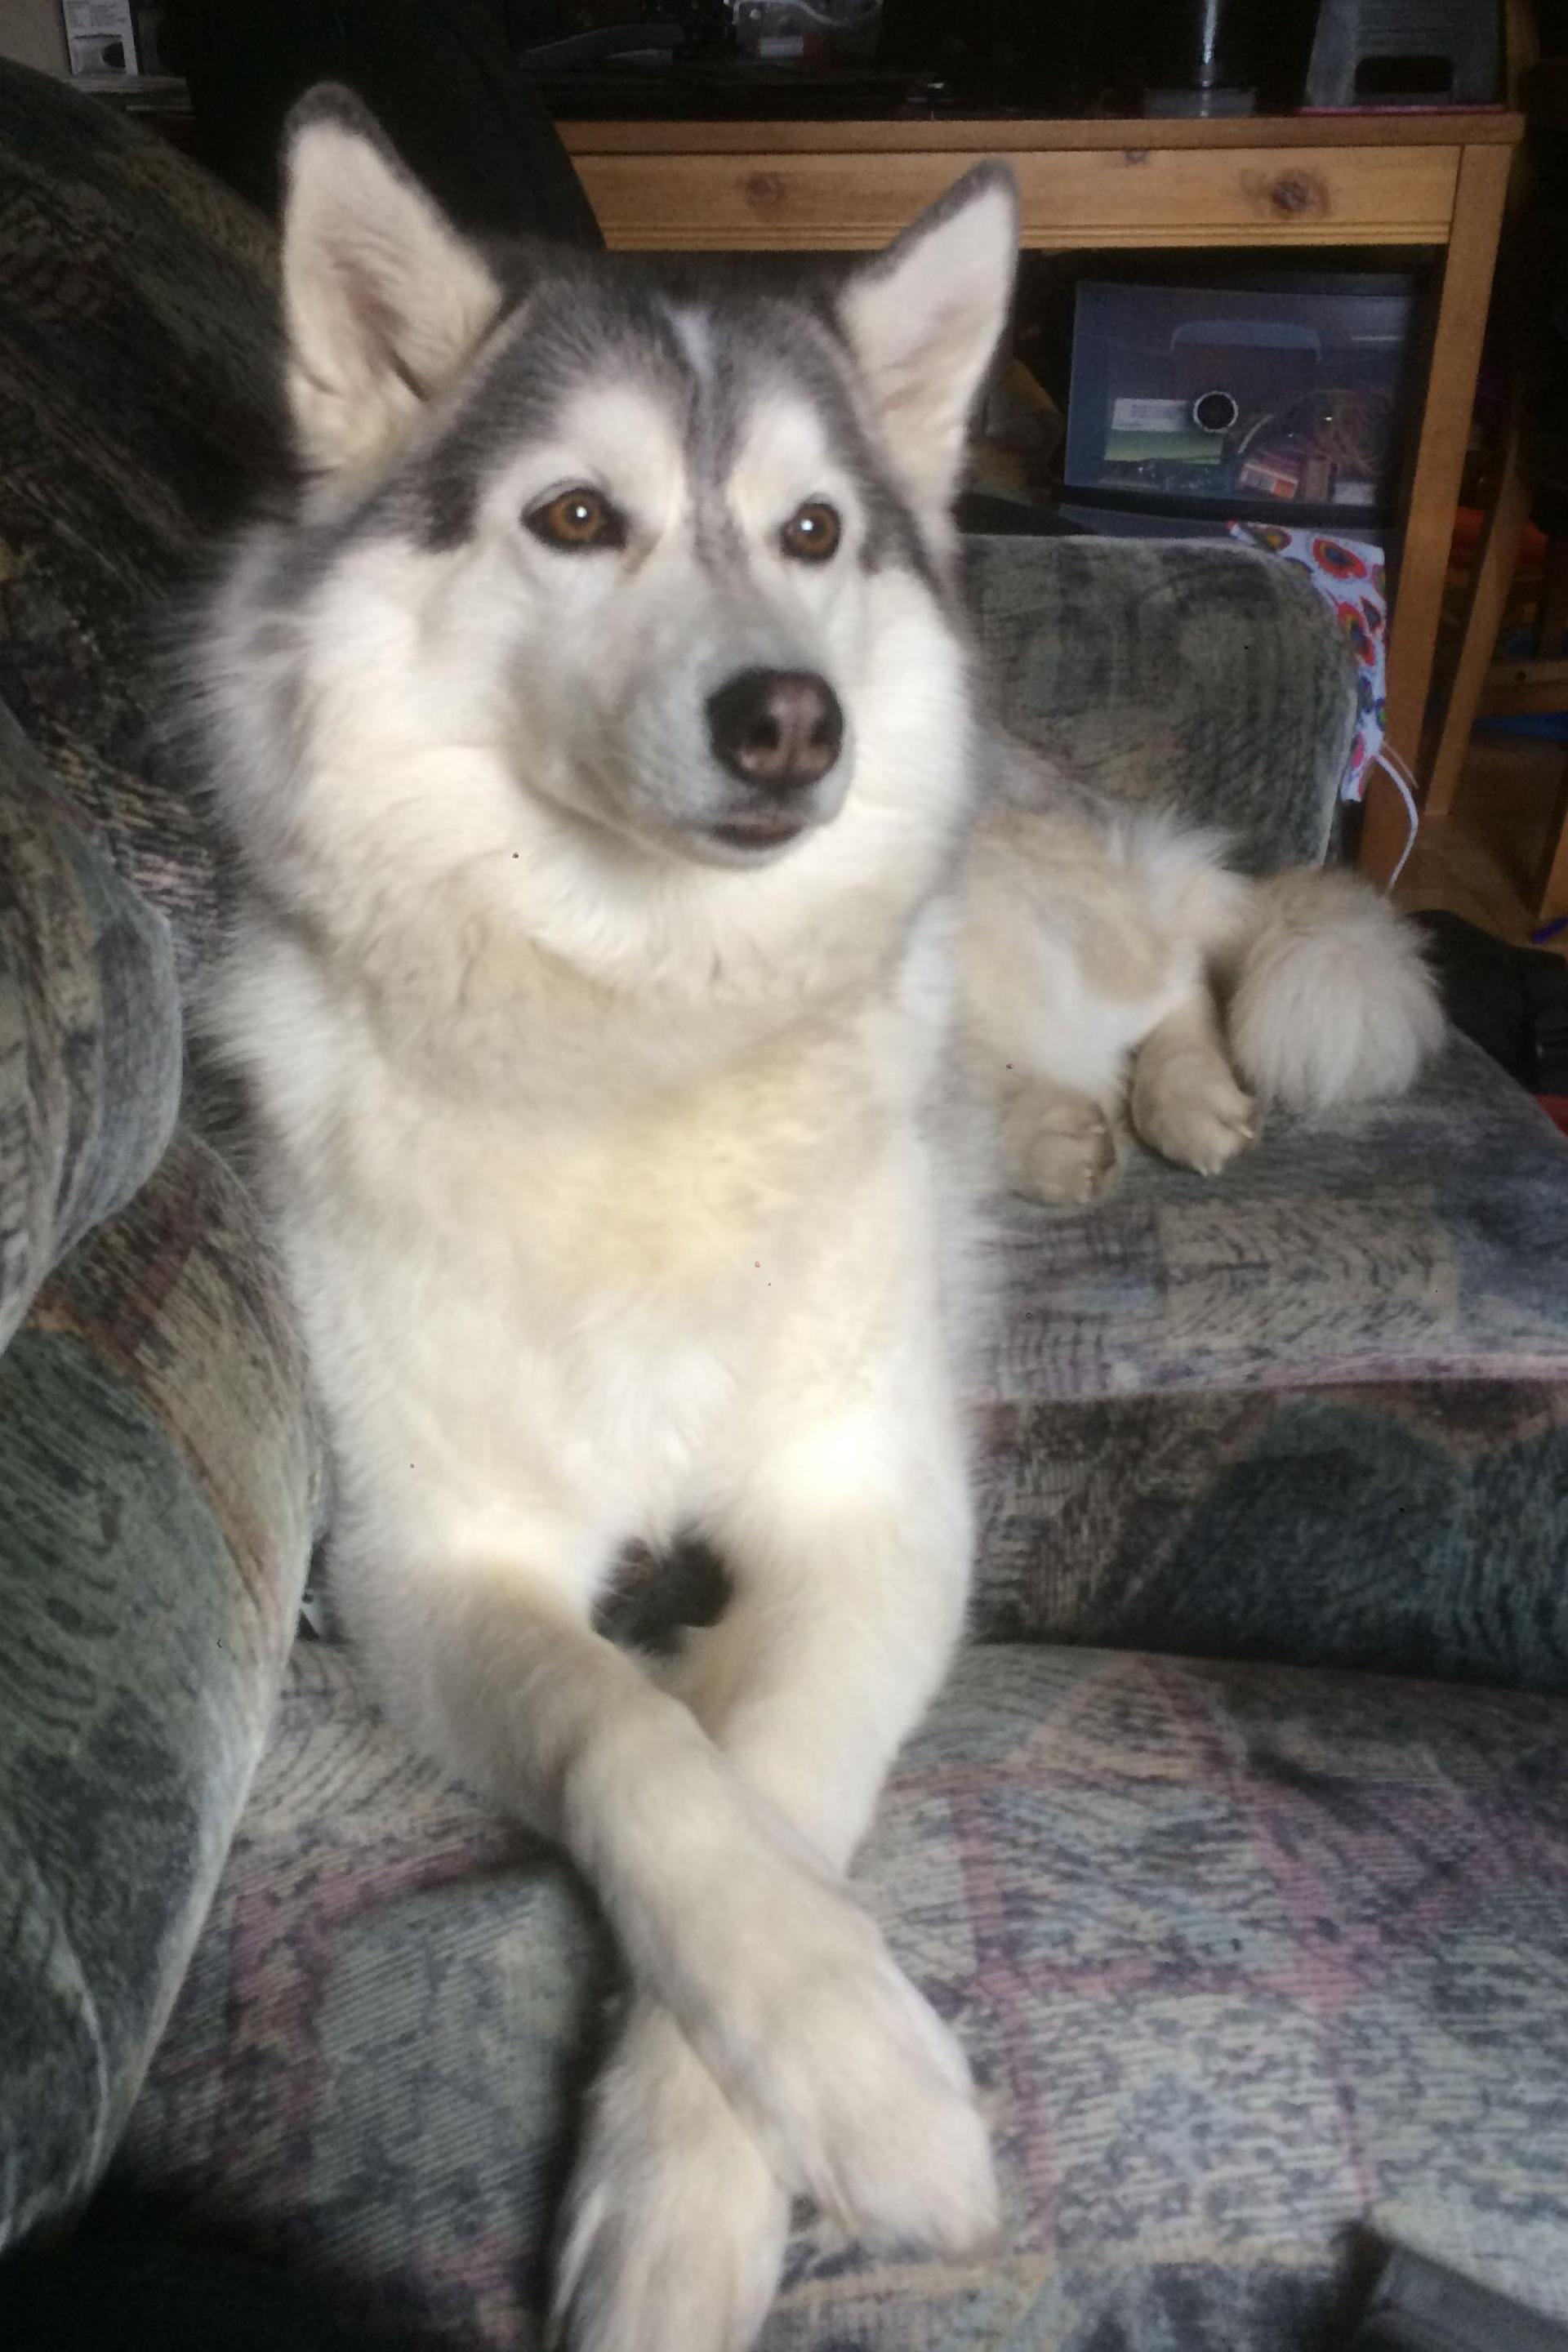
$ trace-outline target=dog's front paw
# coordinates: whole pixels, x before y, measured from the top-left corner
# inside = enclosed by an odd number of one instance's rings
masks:
[[[1160,1064],[1146,1076],[1135,1071],[1131,1101],[1131,1122],[1142,1139],[1164,1158],[1206,1175],[1215,1175],[1256,1138],[1258,1115],[1253,1098],[1238,1086],[1226,1063],[1216,1055],[1192,1055]]]
[[[996,2189],[985,2130],[975,2105],[967,2063],[955,2038],[896,1966],[869,1918],[845,1903],[852,1933],[796,1948],[779,1975],[754,2046],[760,2063],[736,2071],[737,2095],[786,2182],[811,2197],[850,2233],[958,2254],[989,2242],[999,2225]],[[773,1927],[774,1947],[795,1940]]]
[[[667,2011],[641,2002],[595,2088],[568,2205],[555,2282],[551,2342],[563,2352],[746,2352],[761,2326],[776,2287],[788,2226],[789,2199],[762,2151]]]
[[[1117,1140],[1114,1123],[1100,1105],[1088,1097],[1026,1087],[1020,1089],[1005,1116],[1003,1136],[1005,1171],[1009,1187],[1027,1196],[1064,1205],[1089,1202],[1102,1190],[1116,1168]]]

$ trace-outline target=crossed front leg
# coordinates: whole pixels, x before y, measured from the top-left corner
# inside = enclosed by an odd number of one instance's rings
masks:
[[[858,2233],[955,2251],[985,2239],[996,2220],[990,2158],[959,2045],[894,1963],[879,1930],[841,1883],[895,1748],[922,1711],[946,1666],[962,1622],[972,1539],[965,1464],[952,1419],[858,1410],[773,1445],[710,1516],[736,1587],[731,1610],[700,1643],[679,1696],[587,1625],[570,1565],[584,1531],[540,1523],[520,1561],[405,1570],[395,1621],[374,1626],[384,1673],[412,1699],[430,1744],[491,1799],[563,1843],[593,1886],[620,1944],[635,1988],[627,2024],[594,2098],[564,2234],[556,2305],[556,2336],[580,2352],[724,2352],[750,2342],[773,2294],[793,2194],[807,2195]]]
[[[788,2226],[790,2190],[804,2187],[853,2231],[957,2252],[983,2242],[996,2227],[995,2194],[988,2150],[959,2046],[893,1964],[879,1934],[837,1883],[868,1822],[891,1756],[929,1702],[960,1632],[972,1538],[965,1465],[953,1431],[903,1429],[863,1413],[843,1416],[771,1453],[712,1522],[736,1588],[727,1616],[696,1641],[679,1687],[738,1777],[840,1909],[847,1933],[837,1957],[820,1946],[792,1969],[795,2033],[770,2053],[791,2127],[767,2123],[663,2000],[641,1990],[595,2092],[572,2193],[557,2284],[557,2337],[577,2352],[741,2352],[759,2329],[775,2288]],[[755,1931],[784,1950],[796,1941],[789,1915],[757,1914]],[[819,2153],[809,2178],[788,2153],[799,2134]]]

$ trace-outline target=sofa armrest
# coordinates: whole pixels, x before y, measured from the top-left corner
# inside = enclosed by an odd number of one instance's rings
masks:
[[[1226,543],[1006,537],[966,541],[967,587],[994,708],[1002,723],[1043,751],[1067,774],[1123,799],[1157,802],[1227,835],[1242,866],[1257,872],[1325,856],[1358,708],[1355,660],[1315,589],[1282,561]]]
[[[0,2249],[79,2206],[109,2158],[178,1986],[233,1835],[277,1696],[319,1514],[321,1460],[301,1356],[249,1197],[231,1170],[189,1133],[170,1140],[181,1096],[181,1024],[170,928],[70,822],[19,728],[0,704],[0,1612],[7,1630],[0,1650]]]
[[[207,1146],[182,1132],[128,1207],[98,1227],[46,1283],[0,1365],[0,2251],[68,2217],[83,2203],[111,2155],[181,1983],[226,1858],[273,1717],[322,1501],[322,1456],[300,1346],[271,1266],[255,1207],[238,1179]]]
[[[0,703],[0,1350],[8,1343],[42,1281],[78,1240],[130,1198],[157,1162],[170,1137],[180,1097],[181,1026],[170,938],[164,920],[119,877],[54,801],[46,773],[14,719]]]

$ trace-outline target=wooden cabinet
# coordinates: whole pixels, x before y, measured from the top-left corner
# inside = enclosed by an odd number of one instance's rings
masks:
[[[1311,146],[1283,152],[1129,147],[1075,152],[1015,152],[1025,244],[1037,248],[1321,243],[1438,244],[1447,240],[1463,150],[1444,145],[1394,151]],[[865,153],[576,153],[576,166],[611,244],[627,249],[862,249],[880,244],[952,182],[967,157],[931,150],[878,154],[873,171]]]

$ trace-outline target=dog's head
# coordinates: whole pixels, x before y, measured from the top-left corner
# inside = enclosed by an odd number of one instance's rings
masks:
[[[289,128],[284,249],[289,401],[307,488],[307,532],[353,563],[363,599],[376,564],[416,624],[401,656],[381,638],[384,692],[417,691],[426,715],[454,741],[502,752],[521,787],[576,822],[689,862],[734,866],[767,865],[837,817],[868,767],[893,694],[919,702],[921,643],[914,618],[942,606],[967,423],[1006,318],[1016,245],[1016,191],[1004,167],[981,165],[882,254],[801,295],[721,268],[659,267],[533,247],[489,255],[462,237],[398,162],[356,100],[327,90],[305,101]]]

